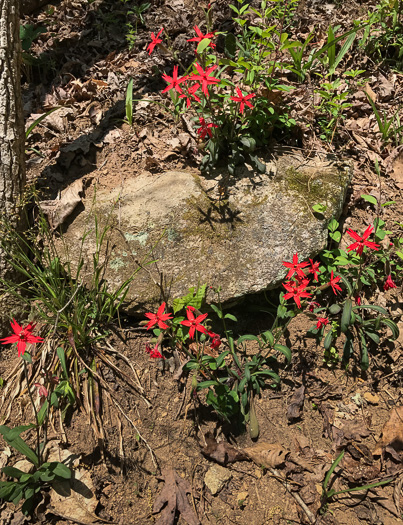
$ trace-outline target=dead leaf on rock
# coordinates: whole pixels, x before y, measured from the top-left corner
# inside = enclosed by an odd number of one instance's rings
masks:
[[[290,404],[287,411],[287,420],[291,420],[300,418],[303,408],[305,396],[305,386],[303,385],[294,391],[294,393],[291,398]]]
[[[201,525],[195,513],[188,500],[187,495],[191,493],[191,488],[188,482],[180,477],[174,469],[162,469],[162,479],[166,482],[160,494],[156,499],[153,506],[153,514],[161,513],[160,517],[155,525],[174,525],[176,512],[178,511],[183,519],[190,525]]]
[[[226,442],[217,443],[211,433],[206,433],[205,439],[207,446],[202,448],[201,449],[202,454],[209,459],[211,459],[222,465],[226,465],[226,464],[244,460],[248,460],[249,458],[244,452],[237,449]]]
[[[243,448],[243,452],[259,466],[266,468],[274,468],[278,467],[284,463],[286,459],[288,452],[281,445],[276,443],[272,444],[263,442],[251,447]]]
[[[83,191],[83,182],[80,178],[62,191],[60,200],[55,200],[41,201],[39,204],[42,211],[48,218],[51,228],[55,229],[64,222],[66,218],[70,215],[81,201],[80,193]]]
[[[387,448],[393,449],[397,454],[401,454],[403,451],[403,406],[392,408],[389,419],[385,424],[382,430],[382,437],[378,442],[373,452],[374,456],[382,455]]]
[[[399,189],[403,189],[403,146],[398,146],[400,147],[395,148],[385,162],[385,166],[387,171],[390,176],[394,181],[396,185]]]

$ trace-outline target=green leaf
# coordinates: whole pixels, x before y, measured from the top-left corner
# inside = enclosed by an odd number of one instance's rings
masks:
[[[286,358],[288,363],[290,363],[291,359],[291,350],[286,346],[279,344],[275,344],[273,347],[274,349],[284,354]]]
[[[360,366],[363,371],[364,371],[368,370],[369,366],[369,362],[367,346],[364,335],[363,335],[361,331],[360,330],[361,348],[361,362]]]
[[[346,299],[342,314],[340,328],[343,333],[346,333],[351,323],[352,304],[352,300],[348,298],[349,299]]]
[[[131,78],[128,84],[128,86],[126,92],[125,106],[126,118],[129,125],[132,126],[133,122],[133,78]]]
[[[381,313],[386,316],[388,315],[388,311],[382,307],[377,305],[357,305],[352,308],[353,310],[366,309],[374,310]]]
[[[197,388],[197,390],[200,390],[204,388],[208,388],[212,386],[216,386],[221,384],[214,380],[208,380],[206,381],[205,381],[198,383]]]
[[[23,475],[27,473],[25,472],[24,472],[17,468],[13,467],[4,467],[3,466],[2,471],[5,475],[9,477],[13,477],[18,479]]]
[[[325,477],[323,484],[323,489],[327,496],[328,496],[327,492],[327,488],[331,477],[334,471],[340,462],[343,458],[345,453],[344,449],[336,459],[331,466]]]
[[[317,213],[322,214],[326,211],[327,207],[326,205],[320,204],[316,204],[312,206],[313,211]]]
[[[251,335],[242,335],[237,341],[237,343],[238,345],[245,341],[256,341],[260,343],[259,339],[257,336]]]
[[[47,415],[48,406],[48,402],[46,399],[38,413],[38,425],[41,426],[44,422]]]
[[[331,329],[327,334],[324,340],[324,349],[328,351],[331,348],[333,340],[333,334]]]
[[[71,470],[67,466],[60,462],[54,462],[50,463],[49,467],[58,478],[67,479],[71,479],[72,474]]]
[[[392,332],[392,340],[396,340],[399,337],[400,331],[397,325],[393,320],[389,319],[381,319],[381,323],[389,327]]]
[[[215,305],[213,304],[210,305],[210,306],[212,309],[217,315],[221,320],[223,316],[222,310]]]
[[[198,54],[202,54],[205,50],[210,44],[211,43],[211,39],[207,38],[203,38],[199,43],[196,51]]]
[[[255,376],[268,376],[274,379],[275,383],[278,384],[281,382],[280,377],[274,372],[270,370],[260,370],[254,373]]]
[[[274,337],[271,331],[266,331],[261,334],[262,339],[266,342],[271,346],[275,345],[274,344]]]
[[[230,314],[226,314],[224,317],[224,319],[229,319],[235,322],[237,322],[237,318],[234,315]]]
[[[5,425],[0,425],[0,432],[3,436],[5,440],[8,444],[14,448],[19,452],[24,455],[38,468],[39,462],[38,457],[34,451],[27,445],[19,435],[21,433],[29,429],[34,427],[35,425],[22,426],[11,429]]]
[[[329,308],[329,313],[333,315],[339,314],[342,309],[340,305],[336,303],[334,304],[332,304]]]
[[[57,110],[60,109],[61,106],[56,106],[58,107],[55,107],[43,114],[34,121],[28,128],[25,133],[26,139],[27,139],[35,127],[43,120],[52,113]]]
[[[14,492],[19,493],[21,492],[21,488],[19,486],[17,482],[5,481],[7,482],[0,482],[0,499],[2,499],[6,501],[11,501],[14,497]]]
[[[27,352],[24,352],[23,356],[22,354],[22,358],[29,364],[32,364],[32,359],[31,355]]]
[[[66,380],[68,377],[68,371],[66,363],[65,354],[64,350],[62,347],[58,347],[56,351],[61,365],[64,377]]]
[[[346,334],[346,340],[344,344],[343,353],[343,361],[347,364],[354,351],[354,347],[353,343],[354,339],[352,334],[349,330]]]
[[[227,33],[225,40],[224,49],[224,53],[227,57],[231,59],[235,58],[236,54],[236,38],[234,34],[232,33]]]

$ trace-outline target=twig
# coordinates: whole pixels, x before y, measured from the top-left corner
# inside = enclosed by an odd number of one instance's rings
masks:
[[[302,499],[297,493],[289,491],[288,488],[288,484],[287,480],[284,479],[276,469],[271,468],[267,469],[278,478],[282,483],[286,489],[300,506],[305,513],[311,524],[315,524],[316,523],[316,519],[312,512],[309,509],[305,503]]]

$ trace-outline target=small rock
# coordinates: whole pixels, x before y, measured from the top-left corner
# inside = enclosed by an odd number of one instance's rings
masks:
[[[373,405],[375,405],[379,404],[379,397],[375,394],[373,394],[369,392],[365,392],[363,395],[364,399],[369,403]]]
[[[242,507],[245,506],[247,500],[249,495],[247,491],[238,493],[237,498],[237,502],[238,506]]]
[[[226,482],[230,480],[232,476],[231,472],[227,469],[221,466],[217,465],[212,465],[206,473],[204,480],[205,483],[213,495],[215,495],[220,492],[226,483]]]

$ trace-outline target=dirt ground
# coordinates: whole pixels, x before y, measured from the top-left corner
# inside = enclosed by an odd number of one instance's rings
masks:
[[[385,292],[376,288],[367,292],[367,301],[390,308],[402,334],[393,344],[385,338],[371,358],[369,370],[363,374],[354,364],[348,371],[325,364],[322,349],[304,335],[313,322],[302,314],[289,324],[286,341],[292,350],[292,362],[281,370],[280,388],[263,390],[255,406],[261,430],[257,443],[239,425],[225,423],[205,404],[203,396],[191,397],[191,380],[177,375],[179,362],[150,360],[144,348],[149,337],[138,319],[124,317],[105,344],[124,355],[133,367],[117,356],[111,361],[130,377],[135,387],[106,367],[101,370],[122,410],[104,394],[101,415],[105,436],[96,435],[84,411],[77,409],[66,419],[60,447],[78,455],[80,471],[85,472],[93,494],[91,513],[69,514],[77,502],[56,507],[46,493],[31,520],[9,504],[1,506],[0,522],[6,525],[29,523],[61,523],[172,524],[309,524],[309,511],[317,524],[356,524],[391,525],[402,523],[403,496],[402,443],[381,456],[371,454],[382,441],[384,426],[400,406],[403,392],[403,321],[401,279],[398,288]],[[198,153],[183,145],[181,137],[187,130],[183,122],[170,119],[157,105],[142,101],[135,106],[133,127],[124,122],[124,98],[128,79],[134,78],[134,98],[161,100],[161,71],[174,62],[158,52],[150,57],[145,50],[151,30],[156,32],[163,24],[177,45],[185,62],[193,59],[185,44],[193,25],[204,21],[201,6],[191,0],[155,1],[144,14],[146,28],[140,24],[133,49],[129,51],[125,35],[131,2],[96,0],[88,3],[64,0],[24,19],[26,23],[43,24],[48,28],[32,45],[30,52],[42,60],[40,67],[24,65],[24,109],[28,124],[45,111],[57,105],[63,106],[34,129],[27,142],[27,177],[42,191],[43,199],[52,199],[77,180],[83,181],[83,193],[90,196],[95,188],[116,188],[141,172],[156,173],[171,169],[197,167]],[[383,209],[383,218],[390,228],[403,217],[402,175],[387,169],[398,148],[382,148],[361,89],[357,88],[341,130],[331,143],[323,143],[314,130],[306,134],[303,127],[315,117],[301,114],[296,132],[281,140],[308,155],[318,151],[330,151],[353,161],[354,176],[340,222],[344,233],[348,227],[361,232],[375,219],[376,211],[360,194],[372,194],[383,202],[396,201],[395,205]],[[344,25],[375,7],[375,2],[338,2],[334,4],[300,0],[289,31],[302,38],[315,28],[315,41],[325,41],[328,23]],[[347,56],[350,67],[366,69],[369,84],[385,112],[403,97],[403,74],[364,57]],[[342,491],[348,482],[361,486],[391,475],[394,481],[384,486],[336,497],[322,516],[318,514],[324,476],[342,449],[349,450],[341,464],[345,475],[336,472],[332,487]],[[214,461],[214,451],[220,441],[240,450],[262,446],[286,454],[286,460],[269,469],[250,459]],[[187,483],[188,499],[183,511],[164,520],[152,508],[165,485],[174,490],[172,469]],[[268,314],[256,311],[263,298],[249,298],[233,311],[240,321],[239,332],[257,333],[270,327]],[[296,90],[282,101],[292,116],[300,113],[310,95],[305,86],[296,85]],[[31,418],[25,392],[15,400],[7,425],[24,424]],[[219,0],[213,6],[215,29],[226,30],[231,16],[227,1]],[[3,348],[0,363],[0,377],[6,378],[18,362],[13,348]],[[208,480],[212,475],[224,478],[220,490],[213,494]],[[297,418],[287,417],[296,396],[300,396]],[[379,154],[383,161],[381,176],[376,175],[373,162]],[[49,440],[61,440],[58,427],[49,431]],[[402,421],[396,436],[403,436]],[[393,86],[390,96],[381,94]],[[81,211],[79,205],[69,220]]]

